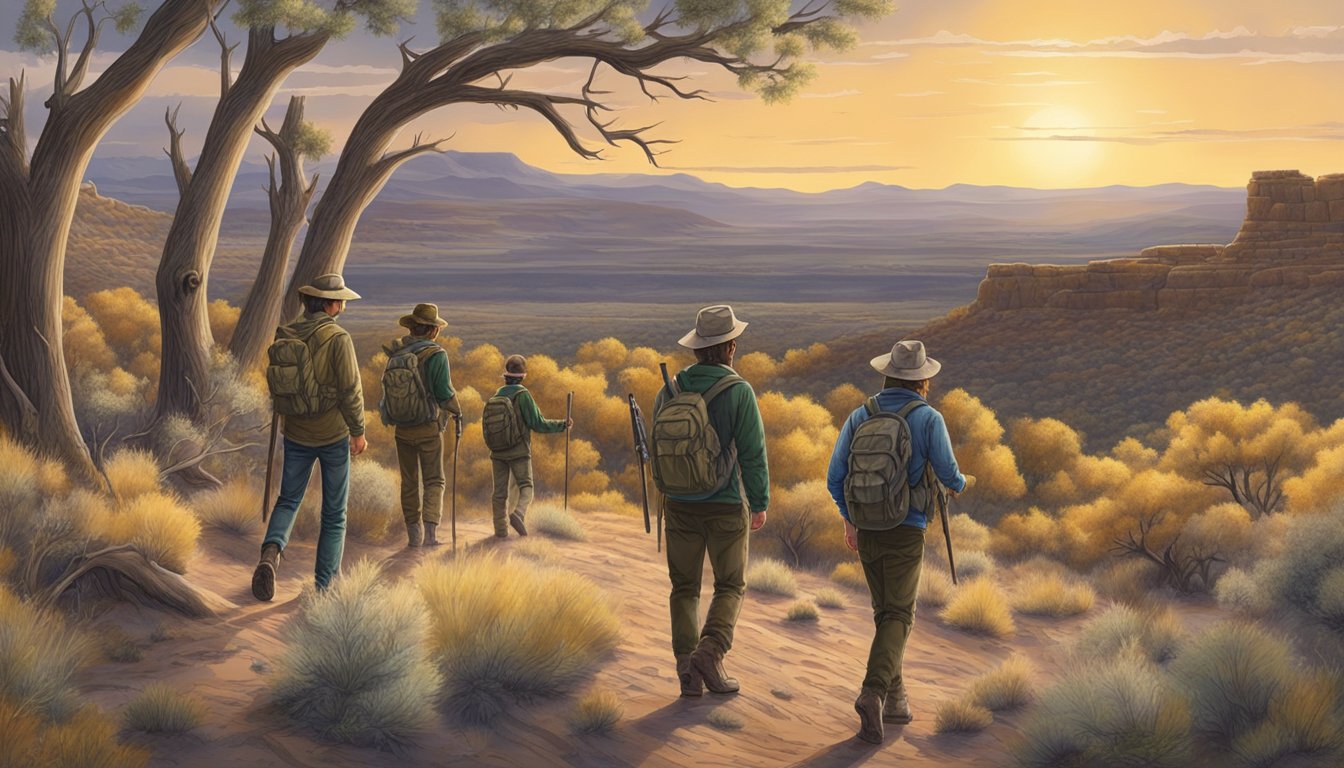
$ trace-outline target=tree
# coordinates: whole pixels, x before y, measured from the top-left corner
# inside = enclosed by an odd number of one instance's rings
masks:
[[[843,48],[856,40],[848,21],[881,17],[892,10],[891,0],[811,0],[794,13],[789,0],[676,0],[645,24],[637,18],[647,0],[436,0],[440,45],[422,52],[402,44],[402,71],[361,114],[344,146],[329,185],[315,208],[285,301],[285,316],[298,312],[296,289],[319,274],[342,271],[359,217],[398,167],[413,157],[438,150],[441,142],[415,139],[409,148],[389,151],[401,128],[420,116],[446,105],[472,103],[532,111],[548,121],[577,155],[594,160],[602,155],[581,140],[577,127],[583,123],[609,145],[636,145],[654,165],[659,147],[670,140],[647,137],[650,127],[620,128],[601,117],[612,109],[594,83],[603,67],[632,81],[653,100],[655,88],[679,99],[708,99],[702,90],[683,90],[678,78],[656,73],[656,68],[670,61],[691,60],[735,74],[741,86],[758,92],[768,103],[786,99],[811,78],[812,68],[800,60],[809,48]],[[591,64],[591,75],[576,95],[558,95],[510,87],[510,72],[561,59],[575,59]]]
[[[993,411],[963,389],[953,389],[938,402],[938,408],[944,417],[958,462],[964,472],[976,477],[976,484],[966,497],[970,511],[978,511],[983,504],[1017,500],[1026,493],[1026,485],[1012,450],[1003,443],[1004,430]]]
[[[55,22],[55,0],[27,0],[15,36],[22,48],[57,54],[52,94],[45,104],[49,114],[30,157],[24,121],[25,76],[10,78],[8,98],[0,98],[0,358],[0,373],[5,385],[0,396],[0,419],[27,444],[59,456],[91,477],[96,472],[76,422],[68,373],[62,350],[62,312],[66,245],[83,175],[95,147],[104,134],[142,95],[161,68],[205,31],[217,0],[165,0],[148,19],[138,38],[89,85],[83,85],[102,29],[110,21],[120,32],[131,29],[141,12],[132,2],[113,11],[103,0],[89,1],[63,26]],[[82,25],[84,42],[76,49],[72,43]]]

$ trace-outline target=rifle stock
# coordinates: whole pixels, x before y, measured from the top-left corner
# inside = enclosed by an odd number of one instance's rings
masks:
[[[628,397],[632,426],[632,433],[634,448],[639,466],[640,473],[643,516],[646,533],[652,532],[647,490],[646,471],[646,464],[649,459],[647,436],[641,412],[632,392]]]

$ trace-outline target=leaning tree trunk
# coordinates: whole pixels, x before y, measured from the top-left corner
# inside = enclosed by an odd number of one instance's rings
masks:
[[[62,348],[63,336],[61,317],[66,245],[84,171],[98,142],[114,122],[140,99],[159,70],[205,30],[214,0],[166,0],[149,19],[138,39],[87,88],[76,91],[87,57],[83,57],[69,78],[59,82],[48,102],[49,114],[29,165],[22,162],[26,149],[20,116],[22,112],[21,83],[12,82],[3,135],[5,160],[0,163],[0,205],[0,312],[0,352],[15,385],[0,401],[0,419],[37,449],[57,455],[92,477],[96,472],[75,418],[69,380]],[[23,393],[36,413],[36,428],[26,435],[23,429],[25,409],[13,388]]]
[[[329,38],[326,34],[295,35],[276,41],[272,27],[251,29],[247,53],[237,81],[227,88],[216,108],[194,172],[187,172],[175,139],[173,152],[181,196],[165,245],[156,280],[163,343],[156,413],[157,418],[179,413],[198,420],[206,387],[213,339],[208,317],[208,278],[227,201],[253,129],[271,103],[274,94],[291,71],[315,57]]]
[[[238,324],[229,343],[229,351],[245,370],[260,358],[272,339],[280,318],[285,274],[295,239],[306,220],[307,210],[316,187],[316,175],[310,183],[306,178],[303,166],[303,156],[295,145],[303,126],[304,96],[292,96],[282,127],[277,134],[264,126],[257,131],[275,148],[275,159],[268,158],[271,176],[268,192],[271,216],[270,228],[259,272],[244,302]],[[275,180],[277,164],[280,172],[280,181]]]

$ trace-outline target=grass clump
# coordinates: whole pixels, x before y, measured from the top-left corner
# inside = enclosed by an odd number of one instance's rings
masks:
[[[840,591],[833,588],[823,588],[816,591],[814,598],[816,605],[821,608],[830,609],[839,609],[845,607],[845,597]]]
[[[146,491],[127,501],[123,501],[111,515],[101,522],[94,522],[101,528],[95,536],[111,544],[129,543],[148,558],[166,569],[185,575],[190,560],[195,554],[201,531],[200,521],[175,496],[157,491]]]
[[[738,731],[745,727],[745,720],[739,715],[725,708],[720,707],[711,711],[706,718],[707,722],[714,727],[723,731]]]
[[[944,606],[951,600],[956,587],[952,582],[949,573],[940,568],[926,568],[922,569],[917,596],[917,605],[932,608],[940,608]]]
[[[197,727],[204,721],[206,707],[197,697],[179,691],[164,683],[156,683],[148,686],[133,700],[128,704],[124,713],[124,724],[127,729],[149,733],[181,734]]]
[[[1019,613],[1057,618],[1078,615],[1091,609],[1095,601],[1095,593],[1091,587],[1082,581],[1055,573],[1034,573],[1027,576],[1018,587],[1018,592],[1013,601],[1013,608]]]
[[[969,632],[1004,639],[1015,632],[1015,624],[1008,606],[1008,601],[1001,589],[988,579],[978,579],[963,586],[955,595],[940,614],[941,619],[950,625]]]
[[[24,709],[46,719],[65,720],[78,709],[79,695],[72,680],[75,673],[92,659],[92,649],[84,636],[71,630],[59,614],[38,609],[21,601],[0,585],[0,699],[20,703]]]
[[[465,722],[484,725],[504,711],[509,701],[564,694],[604,655],[615,647],[619,639],[619,622],[601,591],[591,582],[573,573],[547,567],[519,558],[504,558],[493,553],[425,563],[411,580],[419,586],[430,615],[429,647],[444,674],[444,693],[450,709]]]
[[[1128,646],[1138,647],[1153,662],[1164,662],[1174,657],[1184,637],[1179,618],[1169,607],[1154,611],[1140,611],[1123,604],[1116,604],[1089,621],[1083,628],[1073,647],[1074,656],[1085,659],[1102,660],[1115,656]]]
[[[801,600],[792,604],[788,609],[785,617],[787,621],[798,623],[816,623],[819,619],[819,612],[816,604],[811,601]]]
[[[554,504],[544,503],[533,506],[528,515],[527,523],[529,530],[557,539],[582,542],[588,540],[588,534],[581,524],[572,513]]]
[[[592,690],[579,699],[569,718],[569,726],[572,733],[579,734],[602,734],[609,733],[623,716],[623,708],[615,692],[608,690]]]
[[[987,576],[993,574],[997,567],[992,557],[984,551],[974,550],[956,553],[956,566],[959,579],[974,579],[980,576]]]
[[[1034,697],[1034,689],[1033,678],[1036,670],[1027,659],[1021,656],[1012,656],[995,669],[973,680],[969,699],[975,704],[995,712],[1017,709],[1031,702]]]
[[[993,721],[993,715],[991,711],[969,699],[963,698],[943,702],[936,711],[934,727],[935,733],[956,733],[979,732],[989,727]]]
[[[104,656],[110,661],[118,663],[133,663],[141,661],[144,655],[141,646],[127,633],[118,626],[107,626],[99,630],[99,634]]]
[[[758,592],[789,597],[795,596],[798,590],[796,578],[791,569],[781,561],[770,558],[755,558],[747,569],[746,576],[746,584],[749,589]]]
[[[831,580],[844,586],[864,592],[868,592],[868,584],[861,563],[853,561],[841,563],[835,566],[830,575]]]
[[[1106,597],[1116,602],[1128,604],[1132,606],[1141,606],[1151,601],[1156,584],[1156,567],[1148,561],[1134,558],[1124,558],[1116,561],[1096,572],[1092,579],[1097,590]]]
[[[261,493],[247,479],[235,478],[220,488],[193,496],[190,503],[201,523],[206,527],[237,535],[245,535],[260,528]]]
[[[349,495],[347,509],[347,533],[361,542],[380,543],[387,538],[391,521],[403,519],[400,510],[400,481],[398,473],[367,458],[351,462]]]
[[[553,563],[559,556],[559,551],[554,543],[545,539],[533,537],[527,537],[519,540],[510,549],[511,554],[544,564]]]
[[[1261,766],[1278,765],[1279,761],[1294,755],[1314,756],[1337,766],[1344,761],[1344,714],[1340,712],[1341,695],[1339,674],[1302,674],[1285,686],[1273,704],[1265,721],[1235,741],[1234,751],[1246,765]]]
[[[139,449],[121,449],[112,454],[105,462],[103,468],[114,496],[121,502],[128,502],[142,495],[159,491],[161,486],[159,479],[160,469],[155,458],[151,452]]]
[[[69,768],[142,768],[148,764],[150,754],[148,750],[118,743],[115,725],[94,707],[85,707],[65,720],[47,721],[31,711],[0,698],[0,765],[16,768],[34,766]]]
[[[1297,676],[1296,666],[1286,641],[1250,624],[1224,623],[1195,637],[1171,664],[1171,672],[1190,700],[1193,725],[1196,731],[1218,744],[1226,746],[1268,717],[1272,703],[1279,699]]]
[[[414,587],[402,582],[392,586],[381,580],[378,566],[362,560],[324,592],[308,591],[272,685],[276,705],[289,716],[329,738],[358,745],[390,749],[405,747],[432,722],[442,677],[430,659],[426,647],[428,624],[423,604]]]

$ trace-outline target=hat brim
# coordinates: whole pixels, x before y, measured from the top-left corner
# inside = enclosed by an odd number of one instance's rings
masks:
[[[707,348],[730,341],[740,336],[748,325],[746,321],[735,320],[733,329],[725,334],[708,337],[700,336],[695,328],[677,342],[682,347],[694,350]]]
[[[334,291],[321,290],[312,286],[304,286],[298,289],[299,294],[331,300],[357,300],[362,298],[359,294],[347,288]]]
[[[870,363],[873,369],[886,376],[907,381],[919,381],[932,378],[941,370],[941,363],[932,358],[926,358],[925,364],[919,368],[909,369],[901,369],[893,367],[891,354],[887,353],[872,359]]]
[[[435,318],[432,322],[416,316],[412,314],[401,317],[399,321],[400,325],[409,329],[419,325],[432,325],[441,328],[446,327],[448,323],[441,318]]]

